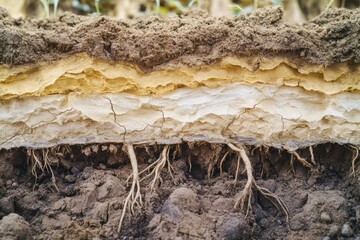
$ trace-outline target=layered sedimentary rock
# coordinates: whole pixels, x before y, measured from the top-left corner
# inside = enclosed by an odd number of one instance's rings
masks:
[[[255,48],[253,55],[229,52],[218,54],[216,44],[224,44],[226,37],[217,40],[215,35],[212,45],[207,43],[211,51],[198,55],[185,52],[178,56],[164,57],[159,63],[147,62],[148,56],[133,61],[125,57],[109,60],[101,54],[93,56],[87,52],[80,53],[46,54],[45,60],[37,59],[35,64],[26,59],[22,62],[13,55],[15,64],[0,66],[0,148],[11,148],[23,146],[30,148],[43,148],[63,144],[79,144],[113,142],[124,142],[143,144],[163,143],[170,144],[186,141],[205,141],[217,143],[238,142],[249,144],[272,146],[290,150],[326,142],[360,145],[360,67],[357,48],[350,54],[335,58],[333,53],[326,54],[319,49],[307,50],[308,55],[304,55],[304,49],[293,46],[294,52],[278,52],[274,44],[269,50]],[[359,36],[358,21],[355,17],[348,28],[353,32],[351,36],[343,36],[339,33],[332,33],[339,40],[354,42]],[[322,18],[316,22],[324,32],[338,29]],[[274,9],[275,23],[266,23],[274,28],[279,28],[278,9]],[[131,39],[118,41],[112,51],[123,49],[121,44],[128,45]],[[342,11],[340,16],[359,16],[359,11]],[[300,35],[306,39],[297,38],[299,45],[307,39],[303,31]],[[227,24],[239,20],[221,20]],[[200,22],[206,22],[206,17],[200,17]],[[316,53],[319,57],[318,62],[313,59]],[[184,23],[189,24],[188,18],[183,18]],[[7,58],[3,56],[0,60],[4,63]],[[262,14],[255,13],[259,19]],[[253,35],[259,34],[255,29]],[[332,41],[322,40],[327,43]],[[309,46],[309,41],[304,46]]]
[[[331,142],[359,144],[360,115],[359,70],[350,70],[344,63],[328,68],[306,66],[301,69],[295,69],[283,61],[263,61],[261,66],[255,71],[250,71],[243,58],[227,57],[221,63],[199,68],[189,68],[161,70],[145,74],[128,64],[111,64],[80,55],[64,59],[52,64],[43,63],[38,66],[3,68],[0,86],[2,97],[0,116],[2,148],[21,146],[41,148],[62,144],[82,144],[95,142],[176,143],[183,141],[194,141],[225,142],[234,141],[292,149],[325,142]]]

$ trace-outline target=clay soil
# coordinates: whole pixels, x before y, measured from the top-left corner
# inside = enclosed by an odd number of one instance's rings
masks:
[[[57,146],[59,155],[52,155],[50,164],[55,178],[49,170],[33,169],[28,157],[28,149],[18,148],[0,151],[0,219],[13,212],[21,216],[30,224],[31,235],[36,239],[324,239],[360,239],[360,166],[356,161],[352,161],[355,155],[352,146],[331,143],[313,146],[315,169],[306,168],[284,150],[262,147],[246,146],[257,184],[268,189],[283,200],[289,211],[289,218],[268,199],[253,190],[252,211],[247,215],[234,205],[247,180],[244,166],[240,165],[239,178],[235,181],[237,155],[226,146],[199,142],[172,145],[170,151],[170,161],[173,167],[173,177],[166,166],[161,174],[162,179],[152,192],[147,186],[152,179],[147,179],[141,183],[141,192],[144,205],[127,214],[121,232],[116,233],[124,202],[129,190],[126,180],[132,173],[130,161],[121,144],[100,144],[76,146]],[[227,55],[244,55],[255,54],[289,56],[298,64],[307,63],[326,65],[345,61],[354,66],[360,62],[360,10],[330,10],[303,26],[290,25],[282,21],[282,10],[278,8],[257,11],[252,15],[235,18],[231,20],[189,15],[164,21],[156,17],[145,20],[116,21],[105,17],[83,17],[67,14],[51,20],[31,20],[12,19],[4,10],[0,9],[0,64],[17,65],[44,60],[50,61],[83,51],[91,56],[111,61],[126,61],[137,65],[145,71],[150,71],[158,67],[185,65],[189,66],[213,63]],[[135,146],[140,172],[159,157],[164,145]],[[309,148],[296,151],[307,160],[311,158]],[[228,152],[220,172],[220,163],[214,163]],[[35,155],[41,157],[44,150],[34,150]]]

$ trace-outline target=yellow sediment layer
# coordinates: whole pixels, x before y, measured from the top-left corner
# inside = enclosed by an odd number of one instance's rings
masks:
[[[247,83],[260,83],[278,86],[296,86],[311,91],[321,92],[329,95],[344,92],[358,91],[360,87],[360,65],[350,67],[347,63],[339,63],[327,67],[316,65],[305,64],[301,66],[291,63],[288,59],[281,57],[275,57],[269,58],[256,56],[250,57],[238,57],[234,56],[226,57],[216,64],[197,67],[171,67],[171,63],[163,67],[148,73],[143,72],[135,66],[124,62],[111,63],[101,60],[92,58],[85,54],[76,54],[60,60],[12,67],[0,66],[0,100],[30,96],[42,96],[56,94],[66,94],[72,92],[83,94],[106,93],[116,93],[125,92],[143,96],[151,94],[163,94],[172,92],[181,87],[196,88],[200,86],[217,87],[223,84],[240,82]]]

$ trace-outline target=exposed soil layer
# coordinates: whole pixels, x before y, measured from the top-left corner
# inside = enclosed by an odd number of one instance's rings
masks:
[[[12,19],[4,9],[0,9],[0,64],[16,65],[44,60],[57,59],[73,53],[85,52],[93,57],[111,61],[126,61],[137,65],[145,71],[149,71],[162,64],[185,65],[192,66],[212,63],[227,55],[252,55],[256,54],[272,56],[276,55],[287,56],[297,63],[305,62],[324,65],[347,61],[351,64],[360,62],[360,10],[332,9],[328,10],[312,21],[301,26],[289,24],[282,20],[283,12],[281,8],[267,8],[258,10],[249,15],[243,15],[233,18],[218,18],[208,17],[204,12],[192,12],[179,17],[171,17],[164,19],[156,17],[142,18],[131,20],[117,20],[109,17],[79,16],[68,13],[62,15],[55,19]]]
[[[54,172],[58,193],[51,179],[51,172],[37,169],[38,177],[36,183],[31,171],[31,166],[27,165],[27,154],[25,149],[1,150],[0,155],[0,220],[0,237],[4,232],[20,233],[24,236],[32,235],[36,239],[125,239],[174,239],[179,236],[183,239],[324,239],[358,239],[360,235],[360,205],[359,164],[355,164],[356,175],[351,175],[353,152],[351,147],[334,144],[317,145],[313,147],[317,171],[312,172],[296,161],[291,165],[291,157],[288,152],[275,149],[248,147],[248,153],[254,167],[254,174],[258,185],[266,188],[281,198],[289,208],[290,220],[288,224],[282,211],[277,210],[270,201],[254,191],[254,197],[252,201],[252,211],[247,217],[238,209],[234,209],[235,201],[246,182],[246,175],[241,164],[238,181],[234,185],[234,178],[236,167],[236,153],[230,151],[222,166],[222,175],[218,164],[214,164],[215,159],[220,158],[230,149],[223,145],[213,145],[206,143],[184,144],[170,146],[170,161],[174,171],[172,179],[166,166],[161,174],[163,181],[158,184],[153,192],[146,188],[151,178],[141,182],[144,207],[135,210],[135,215],[127,214],[120,236],[116,231],[123,206],[123,201],[129,190],[125,183],[126,178],[132,173],[128,157],[122,150],[122,145],[61,146],[55,149],[56,155],[48,154],[49,162]],[[164,146],[135,146],[140,171],[156,160]],[[309,148],[298,151],[300,156],[310,159]],[[33,153],[41,160],[44,151],[36,149]],[[214,165],[208,179],[209,165]],[[17,213],[25,219],[27,223],[18,216],[10,213]],[[20,223],[11,225],[11,220]]]

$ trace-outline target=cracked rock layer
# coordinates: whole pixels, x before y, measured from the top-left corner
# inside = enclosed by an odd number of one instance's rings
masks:
[[[80,94],[75,92],[68,94],[58,94],[35,97],[15,98],[1,102],[0,120],[1,148],[9,148],[23,146],[31,148],[43,148],[61,144],[78,144],[111,142],[158,143],[172,144],[184,141],[197,141],[220,142],[236,141],[248,144],[255,144],[286,148],[290,150],[325,142],[360,144],[360,93],[345,92],[329,95],[319,92],[307,91],[300,87],[279,86],[259,83],[237,83],[224,84],[214,88],[203,86],[196,88],[180,88],[165,94],[152,94],[143,96],[127,93]]]

